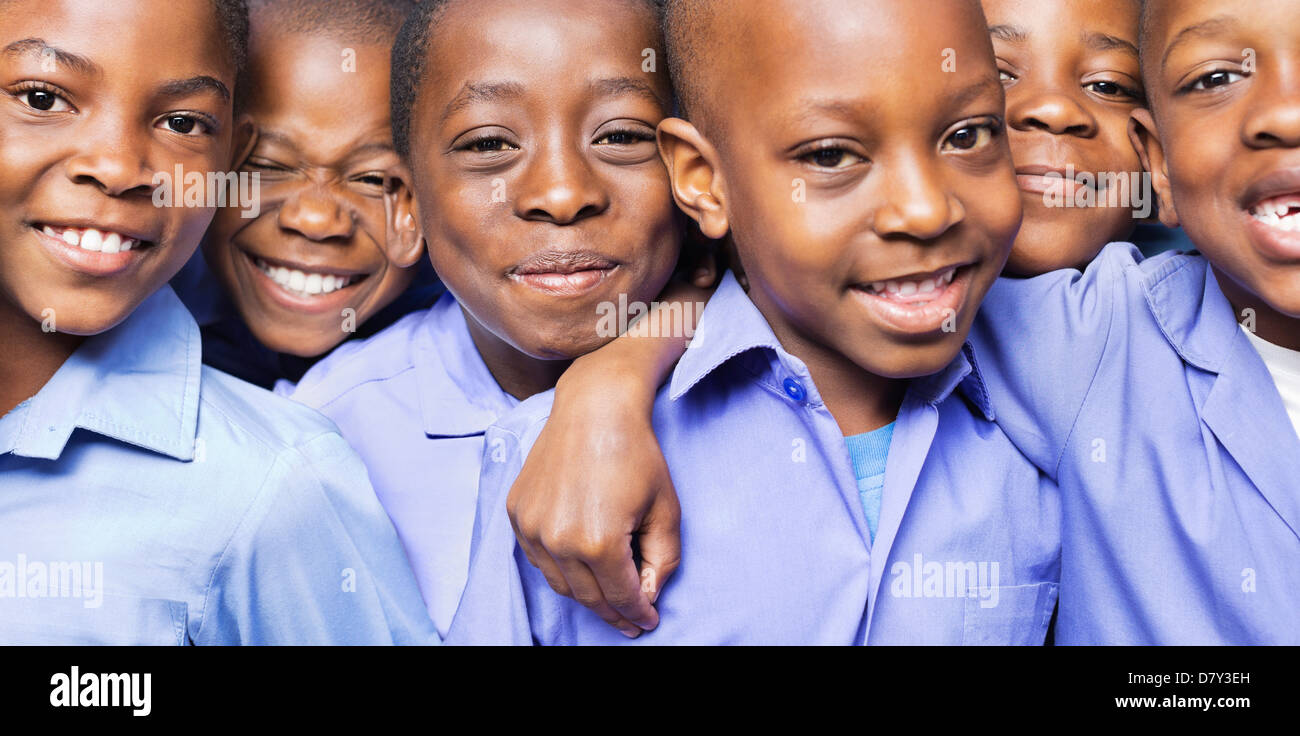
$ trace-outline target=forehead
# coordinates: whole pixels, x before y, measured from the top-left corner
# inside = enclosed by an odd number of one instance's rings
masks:
[[[1143,41],[1150,46],[1144,50],[1144,54],[1153,54],[1155,59],[1161,59],[1171,46],[1191,41],[1208,40],[1234,41],[1245,35],[1251,35],[1262,40],[1270,37],[1294,45],[1300,41],[1300,0],[1169,0],[1146,0],[1147,6],[1143,31]]]
[[[7,0],[3,7],[4,21],[0,26],[0,48],[26,38],[39,38],[48,46],[92,62],[106,79],[185,78],[202,75],[220,79],[233,89],[234,69],[228,58],[211,0],[170,0],[164,4],[144,0],[115,0],[111,3],[92,0]]]
[[[472,2],[452,2],[439,21],[430,42],[428,82],[421,90],[422,101],[443,105],[467,85],[485,80],[513,81],[525,86],[544,85],[557,89],[565,82],[584,83],[593,79],[634,77],[643,80],[665,104],[669,99],[666,69],[657,58],[653,73],[642,70],[646,49],[653,49],[656,58],[662,53],[655,15],[644,0],[533,0],[525,4],[506,0],[476,0]]]
[[[921,121],[953,106],[974,83],[1001,101],[1001,89],[986,25],[977,3],[960,0],[931,0],[905,3],[852,0],[756,0],[751,10],[720,20],[735,29],[704,63],[717,66],[714,89],[734,90],[728,95],[711,95],[726,119],[797,117],[806,107],[851,108],[878,120],[893,116]]]
[[[1127,41],[1136,46],[1139,26],[1140,0],[981,0],[990,28],[1008,31],[1007,36],[1015,36],[1014,31],[1023,31],[1029,38],[1025,39],[1007,38],[1003,40],[1034,40],[1041,37],[1066,40],[1075,40],[1084,45],[1101,40],[1089,35],[1098,33]]]

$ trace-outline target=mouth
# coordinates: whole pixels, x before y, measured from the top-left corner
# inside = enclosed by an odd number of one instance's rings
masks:
[[[258,281],[275,301],[282,306],[297,311],[313,311],[332,308],[337,299],[347,300],[348,296],[339,296],[369,278],[369,274],[336,269],[327,269],[265,258],[247,252],[241,251],[246,260],[260,275]]]
[[[955,317],[964,305],[975,264],[952,265],[930,273],[909,275],[904,277],[853,285],[852,290],[880,322],[897,332],[915,335],[930,333],[943,329],[955,331]],[[951,324],[953,329],[944,329]]]
[[[30,226],[47,249],[67,265],[78,271],[94,276],[107,276],[123,271],[135,262],[139,253],[155,245],[156,241],[140,233],[113,226],[82,224],[75,225],[34,222]]]
[[[1283,261],[1300,261],[1300,168],[1278,170],[1262,178],[1249,188],[1243,198],[1244,208],[1252,239],[1259,250],[1268,257]]]
[[[1096,190],[1096,186],[1090,186],[1078,180],[1079,169],[1069,166],[1029,165],[1015,168],[1018,185],[1023,192],[1040,195],[1051,193],[1057,196],[1073,197],[1079,190],[1089,189]]]
[[[547,251],[533,256],[507,271],[507,277],[519,284],[553,296],[578,296],[589,292],[601,284],[620,267],[619,263],[598,253],[590,251]]]

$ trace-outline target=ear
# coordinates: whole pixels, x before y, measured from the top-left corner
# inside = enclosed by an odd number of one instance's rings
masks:
[[[703,234],[710,239],[720,239],[726,235],[730,228],[725,206],[725,190],[718,166],[719,157],[716,150],[694,125],[679,118],[667,118],[660,123],[657,130],[657,138],[660,154],[668,170],[670,183],[676,203],[684,212],[698,223]]]
[[[409,268],[417,264],[424,252],[424,238],[418,210],[418,203],[409,182],[409,173],[404,169],[396,173],[389,175],[385,183],[384,201],[385,205],[386,251],[389,261],[401,268]]]
[[[231,171],[237,170],[241,168],[251,154],[258,140],[259,132],[253,120],[252,116],[247,113],[241,113],[235,123],[232,151]]]
[[[1144,169],[1150,173],[1153,186],[1158,198],[1158,213],[1160,221],[1168,227],[1179,227],[1179,220],[1174,205],[1165,155],[1160,141],[1152,112],[1145,108],[1137,108],[1131,114],[1129,122],[1129,136]]]

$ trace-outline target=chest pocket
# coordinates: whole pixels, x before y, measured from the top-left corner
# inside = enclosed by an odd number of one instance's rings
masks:
[[[1058,595],[1058,583],[1038,583],[1034,584],[990,588],[979,596],[965,598],[963,645],[1016,645],[1039,646],[1043,644]]]
[[[187,639],[187,603],[169,600],[105,594],[97,607],[87,607],[85,598],[0,598],[0,645],[110,645],[133,646],[183,646]]]

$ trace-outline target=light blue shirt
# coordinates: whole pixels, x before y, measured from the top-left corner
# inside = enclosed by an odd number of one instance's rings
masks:
[[[500,388],[474,346],[460,305],[446,293],[429,311],[409,315],[369,340],[344,344],[313,368],[300,381],[292,398],[318,409],[334,421],[365,462],[378,497],[394,523],[415,573],[429,614],[444,635],[450,627],[468,574],[470,548],[486,428],[519,403]]]
[[[161,289],[116,328],[86,340],[36,395],[0,419],[0,644],[348,644],[433,643],[437,640],[395,533],[367,481],[363,465],[330,423],[315,412],[203,366],[197,325],[168,286]]]
[[[1198,255],[1164,254],[1142,262],[1131,244],[1110,244],[1083,274],[1071,269],[1024,281],[1001,280],[991,291],[972,334],[1002,429],[1045,473],[1059,481],[1064,513],[1062,587],[1056,641],[1063,644],[1300,644],[1300,445],[1265,365],[1240,328],[1207,260]]]
[[[871,538],[873,541],[878,528],[888,454],[895,424],[891,423],[874,431],[846,437],[845,440]]]
[[[1059,565],[1059,504],[1056,491],[997,428],[973,354],[965,350],[939,374],[911,382],[897,420],[888,459],[878,535],[872,546],[845,440],[802,362],[786,351],[730,273],[705,309],[693,343],[656,399],[653,421],[682,505],[682,563],[658,598],[659,628],[633,641],[637,644],[1042,644],[1055,602]],[[489,430],[470,578],[448,641],[454,643],[633,644],[575,601],[557,595],[517,548],[505,506],[508,491],[549,412],[553,391],[530,398]]]

